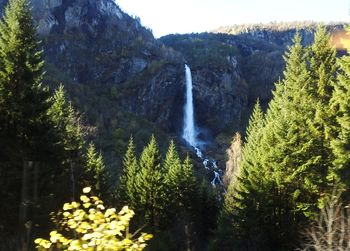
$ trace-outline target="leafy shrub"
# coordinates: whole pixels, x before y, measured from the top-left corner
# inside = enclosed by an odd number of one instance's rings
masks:
[[[50,250],[93,250],[116,251],[120,250],[137,251],[143,250],[146,246],[146,241],[152,238],[151,234],[142,233],[137,237],[133,234],[129,233],[128,228],[131,219],[135,213],[126,206],[117,214],[115,208],[105,208],[102,200],[95,196],[88,196],[91,190],[89,186],[83,189],[84,194],[80,196],[80,202],[64,203],[63,210],[53,217],[53,221],[59,226],[59,230],[51,231],[49,240],[41,238],[36,239],[35,242],[39,251]]]

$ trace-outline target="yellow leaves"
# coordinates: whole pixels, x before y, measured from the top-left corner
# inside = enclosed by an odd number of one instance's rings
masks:
[[[80,204],[76,202],[72,202],[71,204],[72,208],[77,208],[81,205]]]
[[[50,241],[53,243],[55,243],[61,239],[59,238],[63,236],[62,235],[57,233],[57,231],[53,231],[51,232],[50,233]]]
[[[90,193],[91,189],[91,187],[86,187],[83,189],[83,193],[86,193],[84,194],[89,193]]]
[[[40,238],[39,238],[35,240],[35,244],[37,244],[37,245],[46,249],[49,249],[51,246],[52,245],[51,242],[48,241],[44,239]]]
[[[80,196],[80,200],[85,203],[87,203],[91,200],[85,195],[81,195],[83,196]]]
[[[71,202],[73,203],[65,203],[63,207],[63,210],[66,211],[71,210],[75,208],[77,208],[81,205],[80,204],[76,202]]]
[[[144,233],[134,240],[129,238],[131,235],[126,232],[129,226],[130,221],[135,213],[126,206],[118,213],[115,208],[105,208],[102,200],[95,196],[88,196],[84,194],[80,196],[81,204],[77,202],[67,203],[63,204],[63,212],[56,215],[62,219],[58,222],[66,231],[70,232],[68,236],[75,236],[72,240],[55,231],[50,232],[50,240],[46,240],[41,238],[35,240],[37,247],[43,250],[50,250],[54,248],[58,250],[117,250],[127,250],[142,251],[146,246],[146,242],[153,237],[151,235]],[[82,192],[86,194],[91,192],[91,188],[84,188]]]
[[[104,210],[105,208],[102,204],[98,204],[100,205],[97,205],[97,208],[101,210]]]
[[[71,214],[68,212],[64,212],[63,215],[66,219],[67,218],[71,217]]]
[[[90,208],[91,204],[92,203],[85,203],[83,204],[84,208]]]
[[[72,207],[70,203],[65,203],[63,207],[63,210],[66,210],[64,211],[72,209]]]
[[[105,218],[109,218],[107,217],[111,216],[116,213],[116,209],[114,208],[109,208],[111,209],[107,209],[104,215]]]

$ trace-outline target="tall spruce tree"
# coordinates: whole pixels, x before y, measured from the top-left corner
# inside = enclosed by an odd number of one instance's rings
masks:
[[[179,187],[179,182],[182,177],[182,168],[180,159],[176,150],[175,145],[173,141],[171,141],[163,164],[163,168],[166,173],[165,180],[166,188],[167,190],[168,208],[170,215],[172,214],[173,216],[179,211],[180,207],[179,203],[181,203],[181,197],[182,191],[180,185]]]
[[[104,163],[103,158],[101,153],[98,154],[95,147],[93,143],[90,143],[87,149],[86,158],[85,173],[83,182],[88,184],[82,184],[84,185],[88,185],[93,187],[95,191],[101,195],[101,194],[109,192],[108,191],[107,186],[108,181],[108,177],[106,169]]]
[[[173,141],[171,141],[169,146],[163,166],[164,171],[166,172],[165,181],[166,186],[167,190],[168,206],[168,211],[172,211],[178,217],[185,213],[189,214],[191,207],[191,201],[194,199],[196,190],[196,179],[194,175],[193,168],[191,161],[189,156],[186,157],[182,164],[181,161],[176,150],[175,145]]]
[[[139,173],[138,172],[138,165],[136,156],[135,152],[135,148],[134,143],[132,135],[129,140],[128,147],[123,160],[123,172],[120,177],[120,181],[117,190],[117,197],[121,203],[128,205],[133,209],[136,210],[137,205],[139,200],[137,182]]]
[[[196,178],[194,174],[193,167],[190,157],[187,155],[182,164],[181,169],[181,175],[179,181],[178,181],[181,193],[180,196],[180,200],[185,211],[189,212],[193,208],[192,201],[194,199],[197,188],[197,182]]]
[[[147,223],[152,227],[158,228],[160,226],[161,220],[164,215],[164,209],[166,200],[165,196],[166,192],[164,181],[164,177],[165,175],[161,163],[161,158],[158,146],[153,134],[149,143],[144,149],[141,154],[139,161],[140,174],[138,176],[137,181],[137,185],[139,193],[139,202],[136,210],[140,210],[144,213]]]
[[[334,132],[334,137],[332,138],[331,145],[332,151],[335,157],[334,162],[335,170],[341,182],[345,184],[348,189],[350,186],[350,118],[350,56],[345,54],[338,62],[341,70],[338,76],[338,80],[334,90],[331,102],[331,108],[335,111],[336,117],[336,126]],[[350,28],[347,28],[349,32]],[[349,196],[348,192],[346,195]]]
[[[49,131],[50,125],[47,115],[47,110],[49,107],[48,97],[49,97],[48,91],[42,86],[43,68],[42,52],[39,48],[34,25],[29,6],[26,0],[10,0],[5,10],[4,18],[0,23],[0,121],[1,141],[4,145],[0,148],[6,152],[6,157],[10,157],[13,154],[20,153],[18,157],[27,161],[42,158],[42,153],[49,149],[46,143],[49,139],[47,132]],[[7,151],[13,145],[13,151]]]
[[[59,137],[59,144],[62,150],[61,154],[62,156],[62,166],[66,168],[64,171],[69,176],[72,198],[74,198],[76,194],[79,182],[79,178],[83,172],[83,169],[85,164],[83,158],[83,150],[85,142],[82,131],[79,116],[72,106],[71,102],[69,102],[63,86],[61,85],[55,92],[52,98],[52,104],[48,110],[48,114]]]
[[[25,233],[31,231],[25,228],[25,223],[32,221],[34,216],[37,212],[37,205],[39,194],[39,166],[50,166],[52,161],[48,161],[54,156],[56,139],[47,112],[50,106],[48,89],[42,86],[43,68],[42,52],[39,48],[39,43],[36,37],[36,32],[27,0],[10,0],[4,11],[4,15],[0,23],[0,156],[2,176],[12,185],[8,193],[20,199],[19,213],[15,214],[18,206],[9,207],[9,212],[1,212],[1,215],[11,218],[11,224],[7,225],[10,229],[14,227],[16,219],[10,217],[16,214],[19,219],[20,235],[22,234],[23,250],[29,242]],[[8,219],[0,220],[5,223]]]
[[[261,153],[259,149],[262,135],[262,131],[264,127],[264,115],[260,106],[259,101],[256,102],[247,129],[246,143],[243,148],[243,157],[239,172],[236,173],[237,176],[231,179],[225,198],[224,204],[219,216],[219,220],[214,243],[215,249],[220,247],[224,250],[229,250],[235,247],[240,248],[244,240],[250,240],[250,248],[253,248],[255,240],[258,239],[258,229],[260,226],[259,222],[264,216],[259,209],[263,206],[267,195],[261,194],[262,191],[267,193],[267,182],[264,171],[259,163]],[[253,205],[260,205],[258,207]]]
[[[334,136],[334,131],[337,126],[335,117],[337,113],[331,107],[330,103],[336,80],[337,65],[336,62],[336,49],[332,46],[330,34],[328,34],[324,26],[319,26],[315,32],[314,43],[310,46],[309,65],[311,80],[310,96],[315,107],[315,112],[312,125],[311,123],[310,125],[318,136],[318,140],[314,144],[319,151],[318,154],[321,158],[320,165],[323,165],[323,169],[329,169],[328,176],[328,181],[332,183],[335,182],[336,176],[336,172],[333,171],[332,164],[334,157],[332,153],[330,143],[332,136]]]

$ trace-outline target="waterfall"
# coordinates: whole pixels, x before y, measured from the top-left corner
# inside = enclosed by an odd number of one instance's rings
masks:
[[[197,148],[196,135],[194,116],[193,95],[192,90],[193,86],[192,85],[192,80],[191,71],[189,67],[185,64],[186,84],[186,101],[184,109],[184,122],[183,133],[183,137],[187,143],[193,147]]]
[[[200,148],[199,144],[197,141],[197,133],[195,124],[194,113],[193,95],[192,88],[193,90],[191,71],[188,65],[185,64],[186,88],[186,100],[184,108],[184,116],[183,133],[182,137],[189,145],[193,147],[196,153],[197,157],[201,159],[203,163],[204,168],[210,173],[211,172],[214,176],[213,180],[210,183],[214,186],[218,185],[223,186],[220,176],[222,171],[218,169],[218,167],[215,160],[210,160],[205,156]]]

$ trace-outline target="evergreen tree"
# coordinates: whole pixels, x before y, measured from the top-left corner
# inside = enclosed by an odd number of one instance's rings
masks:
[[[164,161],[163,166],[164,172],[166,172],[165,181],[167,192],[168,205],[168,209],[170,214],[175,215],[177,211],[179,211],[180,207],[179,203],[181,203],[182,188],[179,183],[182,178],[182,168],[180,159],[176,150],[175,145],[173,141],[171,141]]]
[[[193,167],[190,159],[188,155],[183,162],[182,164],[176,150],[175,145],[173,141],[171,141],[169,146],[163,166],[164,171],[166,172],[165,181],[166,186],[167,190],[168,206],[168,212],[171,211],[179,217],[183,213],[190,214],[191,205],[193,200],[195,196],[196,188],[196,179],[194,175]]]
[[[87,182],[90,184],[83,184],[86,186],[90,186],[94,187],[94,190],[100,194],[104,192],[105,193],[107,193],[107,184],[108,180],[107,179],[107,175],[103,159],[101,153],[98,154],[95,147],[93,143],[90,143],[87,150],[86,157],[86,169],[85,173],[88,173],[87,177],[83,180],[83,182]]]
[[[245,182],[250,182],[255,177],[263,177],[261,166],[259,168],[259,163],[261,155],[259,148],[261,145],[262,132],[265,123],[264,119],[264,115],[261,109],[260,104],[258,100],[254,107],[246,132],[246,143],[243,148],[242,153],[243,156],[240,169],[240,172],[237,173],[237,177],[229,184],[228,190],[225,196],[225,203],[224,210],[230,211],[234,210],[234,203],[233,199],[238,195],[237,191],[241,190],[242,193],[245,189],[244,188]],[[237,188],[239,184],[240,188]]]
[[[36,38],[36,33],[28,4],[26,0],[11,0],[5,10],[3,21],[0,22],[0,118],[1,152],[0,156],[7,159],[37,160],[48,155],[48,151],[53,149],[46,144],[52,138],[50,134],[50,124],[46,112],[49,106],[47,89],[43,88],[41,83],[43,75],[43,67],[42,52],[38,48],[38,42]]]
[[[241,165],[245,166],[244,171],[249,172],[258,171],[257,165],[262,154],[259,147],[261,146],[262,131],[265,125],[264,115],[261,109],[260,104],[258,99],[255,105],[251,116],[249,122],[246,132],[246,137],[245,139],[246,143],[242,151],[243,156]]]
[[[307,60],[305,51],[301,45],[301,39],[298,35],[295,40],[295,44],[286,55],[286,68],[283,81],[277,86],[266,117],[267,122],[263,139],[263,164],[265,169],[272,168],[272,175],[278,186],[295,191],[290,202],[295,205],[294,211],[298,214],[308,217],[312,217],[317,210],[317,203],[319,198],[320,191],[325,191],[326,187],[327,166],[324,165],[323,150],[320,150],[320,135],[313,125],[313,121],[309,118],[313,118],[316,112],[315,107],[309,104],[315,94],[311,87],[314,81],[307,68]]]
[[[193,232],[194,212],[193,205],[196,200],[196,182],[190,158],[187,155],[187,157],[182,164],[176,149],[175,144],[171,140],[163,165],[163,169],[165,173],[166,202],[166,206],[163,211],[164,211],[163,229],[170,229],[173,236],[177,236],[171,238],[178,249],[185,249],[190,250],[193,242]]]
[[[322,103],[326,106],[329,102],[331,98],[334,86],[336,75],[337,66],[336,63],[336,52],[335,48],[331,44],[331,37],[329,33],[327,33],[325,26],[319,26],[316,31],[314,37],[314,41],[310,48],[310,74],[312,77],[312,82],[313,82],[310,86],[312,90],[313,94],[315,94],[317,98],[317,101]]]
[[[145,215],[146,221],[152,227],[159,227],[164,213],[165,201],[166,201],[165,196],[166,192],[164,181],[164,173],[161,164],[161,158],[156,140],[153,134],[149,143],[144,149],[141,154],[139,161],[140,174],[137,179],[137,186],[139,194],[139,202],[136,210],[141,210]]]
[[[334,134],[334,131],[337,126],[335,116],[336,112],[331,107],[330,103],[336,80],[337,65],[336,62],[336,50],[331,44],[331,38],[323,25],[316,29],[314,41],[310,48],[310,64],[309,64],[311,80],[310,88],[309,92],[315,107],[315,112],[312,125],[310,125],[314,130],[317,135],[318,139],[315,143],[315,148],[319,149],[318,155],[323,159],[319,162],[322,164],[324,169],[329,168],[328,177],[329,182],[333,182],[336,174],[332,169],[332,164],[334,157],[331,150],[330,144],[330,140]]]
[[[262,131],[264,127],[264,115],[260,107],[259,101],[257,101],[250,118],[246,133],[246,142],[242,151],[243,157],[240,168],[235,177],[232,178],[225,196],[225,201],[219,216],[218,227],[214,243],[215,249],[220,247],[224,250],[229,250],[234,247],[239,248],[241,244],[245,240],[249,240],[252,244],[258,237],[258,228],[260,224],[258,223],[262,216],[262,212],[255,205],[263,205],[268,195],[262,194],[262,191],[267,193],[267,182],[264,171],[259,163],[261,160],[261,153],[259,149],[261,146]]]
[[[78,179],[83,172],[84,161],[83,158],[83,148],[85,143],[79,116],[71,104],[68,100],[63,86],[61,85],[55,92],[52,99],[52,104],[48,111],[48,114],[59,136],[59,143],[62,149],[62,165],[66,168],[65,170],[70,177],[71,184],[70,185],[73,199],[77,190]]]
[[[120,178],[120,182],[118,186],[117,195],[120,201],[130,206],[131,208],[136,209],[137,204],[139,200],[138,195],[137,179],[138,173],[138,166],[136,157],[135,152],[135,148],[132,135],[129,141],[128,147],[123,160],[123,172]]]
[[[334,132],[334,136],[331,142],[332,151],[335,157],[334,161],[334,165],[336,169],[336,172],[342,182],[345,183],[348,189],[350,185],[350,120],[350,55],[345,55],[338,61],[340,66],[341,71],[338,76],[338,80],[334,90],[331,102],[332,109],[335,111],[336,117],[336,126]]]
[[[47,160],[53,152],[52,136],[49,121],[46,113],[49,106],[48,97],[48,92],[41,84],[43,73],[42,51],[39,50],[32,18],[27,1],[23,0],[10,0],[4,12],[4,16],[0,23],[0,152],[1,178],[6,180],[3,184],[11,184],[8,194],[16,199],[6,212],[0,212],[3,217],[0,222],[6,222],[10,219],[8,226],[9,230],[15,226],[14,222],[19,218],[19,223],[23,237],[22,242],[26,242],[24,232],[26,231],[24,224],[32,217],[29,213],[29,206],[33,205],[37,199],[38,187],[39,162]],[[6,200],[7,192],[3,198],[11,205],[11,200]],[[13,212],[17,212],[20,207],[19,217]],[[31,195],[31,190],[35,190],[35,195]],[[18,198],[20,198],[20,204],[18,208]]]
[[[196,183],[197,183],[195,175],[194,176],[193,166],[190,159],[189,155],[187,155],[181,167],[182,170],[181,175],[178,181],[181,193],[180,194],[180,200],[184,209],[188,211],[188,212],[192,209],[193,205],[192,204],[192,200],[194,199],[196,190]]]
[[[38,49],[38,42],[34,25],[29,6],[26,0],[11,0],[5,9],[4,20],[0,22],[0,125],[2,150],[6,151],[5,156],[9,157],[13,154],[20,154],[19,159],[32,160],[41,158],[46,155],[42,153],[50,149],[47,143],[50,139],[49,132],[50,124],[46,113],[49,106],[48,98],[49,96],[47,89],[42,86],[43,68],[42,51]],[[12,150],[5,150],[12,146]]]

